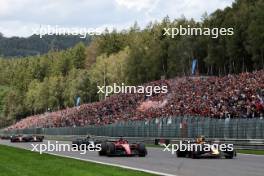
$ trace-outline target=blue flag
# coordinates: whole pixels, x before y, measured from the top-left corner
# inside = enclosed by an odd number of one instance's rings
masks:
[[[196,74],[195,73],[195,71],[197,63],[197,59],[194,59],[192,62],[192,75]]]
[[[77,97],[76,104],[77,107],[78,105],[79,107],[80,103],[81,98],[79,97]]]

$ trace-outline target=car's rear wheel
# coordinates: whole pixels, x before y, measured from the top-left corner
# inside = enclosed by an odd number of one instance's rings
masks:
[[[224,157],[227,159],[233,159],[233,155],[229,155]]]
[[[109,142],[108,144],[107,142],[107,153],[106,151],[108,157],[109,156],[110,156],[114,154],[115,152],[115,145],[113,143]]]
[[[225,158],[228,159],[233,159],[234,155],[234,152],[228,152],[227,154],[226,152]]]
[[[79,150],[87,150],[87,145],[84,143],[80,143],[79,148]]]
[[[184,151],[177,151],[177,157],[186,157],[186,152]]]
[[[191,154],[191,158],[194,159],[198,159],[199,158],[198,155],[200,155],[196,152],[192,152]]]
[[[107,144],[108,143],[105,142],[101,143],[101,150],[99,151],[99,155],[102,156],[106,155],[107,149]]]
[[[141,143],[139,144],[138,145],[138,152],[140,157],[145,157],[147,155],[147,151],[145,145]]]

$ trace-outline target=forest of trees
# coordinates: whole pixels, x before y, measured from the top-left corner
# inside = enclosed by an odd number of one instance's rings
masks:
[[[87,45],[91,41],[91,37],[81,38],[78,36],[64,35],[66,36],[60,35],[46,35],[41,38],[37,35],[33,35],[27,38],[19,37],[12,37],[8,38],[3,36],[4,35],[0,33],[0,56],[7,57],[5,58],[12,57],[23,57],[28,56],[39,55],[44,54],[51,50],[57,51],[64,50],[68,48],[72,47],[78,43],[81,42],[85,43]]]
[[[97,101],[104,97],[97,94],[97,85],[109,85],[115,83],[124,83],[128,85],[139,85],[154,80],[159,80],[162,76],[168,79],[178,76],[190,75],[191,65],[193,58],[198,59],[198,70],[200,75],[218,75],[235,74],[246,71],[252,71],[264,68],[264,0],[237,0],[233,5],[222,10],[218,10],[209,15],[205,14],[200,22],[183,18],[171,20],[169,17],[165,17],[161,22],[151,22],[145,29],[140,29],[136,24],[128,30],[119,32],[115,31],[109,32],[106,31],[103,35],[93,38],[91,42],[87,47],[81,42],[74,47],[63,51],[51,51],[44,55],[38,56],[31,56],[18,59],[0,59],[0,116],[6,120],[17,120],[36,113],[42,113],[48,110],[55,110],[64,108],[74,106],[77,97],[81,97],[81,103]],[[176,27],[180,25],[196,27],[207,27],[211,28],[215,27],[234,28],[234,36],[220,36],[215,39],[208,36],[179,36],[172,38],[163,35],[163,28],[168,27]]]

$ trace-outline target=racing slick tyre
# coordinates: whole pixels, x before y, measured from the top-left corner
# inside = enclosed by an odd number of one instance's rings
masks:
[[[73,141],[72,143],[72,147],[77,146],[79,151],[79,141]]]
[[[225,156],[226,159],[233,159],[233,155],[229,155],[231,156]]]
[[[186,157],[186,152],[184,151],[179,151],[178,149],[177,153],[176,153],[178,158],[182,157]]]
[[[87,145],[83,144],[80,144],[79,146],[79,150],[87,150]]]
[[[99,156],[103,156],[107,154],[106,151],[107,153],[107,143],[105,142],[104,141],[101,145],[101,150],[99,152]]]
[[[147,151],[145,145],[141,143],[139,143],[138,146],[138,153],[139,157],[145,157],[147,155]]]
[[[201,150],[198,146],[198,148],[193,151],[192,151],[190,155],[192,159],[200,159],[202,154],[204,153],[202,148]]]
[[[194,159],[199,159],[200,157],[200,152],[196,151],[193,151],[191,154],[191,158]]]
[[[107,156],[111,156],[111,155],[115,154],[115,145],[113,143],[109,142],[107,144],[107,148],[106,152]]]
[[[232,152],[226,152],[225,158],[228,159],[233,159],[234,155],[234,154],[233,150]]]

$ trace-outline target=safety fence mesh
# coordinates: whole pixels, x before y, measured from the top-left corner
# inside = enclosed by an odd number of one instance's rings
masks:
[[[246,139],[264,139],[264,119],[260,118],[239,118],[233,119],[229,118],[223,119],[217,119],[205,117],[168,117],[166,118],[154,118],[150,120],[144,121],[134,121],[118,122],[118,123],[100,126],[93,125],[84,127],[74,127],[52,128],[36,128],[10,131],[5,133],[20,134],[33,134],[56,135],[86,135],[88,134],[100,136],[110,136],[114,137],[118,136],[133,137],[160,137],[183,138],[191,138],[195,137],[199,135],[203,135],[210,138],[223,138]]]

